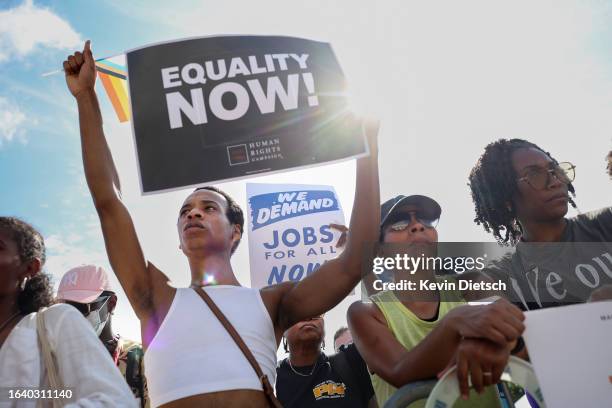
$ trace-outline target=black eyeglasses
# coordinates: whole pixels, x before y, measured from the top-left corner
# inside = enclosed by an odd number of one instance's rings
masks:
[[[530,185],[533,188],[537,190],[543,190],[549,185],[551,176],[554,176],[556,179],[565,184],[570,184],[575,178],[575,168],[576,166],[569,162],[561,162],[548,169],[537,167],[530,168],[526,174],[522,177],[517,179],[519,181],[523,181]]]
[[[400,213],[394,216],[390,221],[386,223],[388,228],[393,231],[398,232],[404,231],[406,229],[411,225],[413,219],[417,222],[421,224],[425,227],[431,229],[436,228],[439,220],[438,218],[432,219],[426,216],[419,211],[407,211],[409,212]]]
[[[81,303],[70,301],[64,301],[64,303],[68,304],[74,307],[84,316],[88,316],[91,312],[102,308],[108,299],[110,299],[110,296],[104,296],[90,303]]]

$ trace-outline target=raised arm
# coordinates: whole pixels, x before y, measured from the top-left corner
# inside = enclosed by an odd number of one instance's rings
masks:
[[[63,63],[68,88],[77,101],[78,108],[83,161],[86,180],[101,222],[102,230],[110,263],[139,319],[151,312],[152,286],[150,274],[147,269],[143,253],[138,240],[131,217],[121,200],[119,179],[103,130],[100,108],[94,88],[96,76],[95,64],[88,40],[82,52],[76,52]]]
[[[354,202],[349,229],[348,239],[344,250],[338,257],[323,264],[318,270],[295,285],[285,285],[286,290],[281,299],[278,314],[278,320],[280,328],[285,329],[297,322],[309,317],[319,315],[329,310],[345,298],[360,280],[363,250],[366,243],[373,243],[377,241],[380,215],[379,206],[379,185],[378,178],[377,143],[378,123],[372,123],[365,126],[370,149],[370,157],[358,159],[356,166],[356,186]]]

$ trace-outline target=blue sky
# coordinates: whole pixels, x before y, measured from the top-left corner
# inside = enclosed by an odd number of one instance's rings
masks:
[[[251,2],[174,1],[2,1],[0,5],[0,214],[16,215],[30,221],[45,234],[49,251],[48,271],[59,278],[68,267],[81,262],[107,263],[97,219],[82,174],[76,105],[65,87],[63,74],[44,77],[40,74],[60,68],[62,60],[90,38],[97,58],[155,42],[193,36],[245,33],[294,35],[331,42],[357,100],[384,119],[380,137],[381,167],[381,193],[384,200],[397,194],[423,193],[438,199],[444,211],[439,228],[441,241],[489,241],[493,239],[473,223],[473,208],[466,183],[469,171],[486,144],[500,137],[522,137],[538,143],[561,160],[569,160],[577,164],[577,202],[582,212],[610,205],[610,182],[605,174],[604,156],[612,147],[612,4],[604,1],[483,1],[445,2],[391,1],[374,4],[370,1]],[[130,124],[119,124],[103,92],[99,86],[107,136],[121,176],[126,203],[132,214],[146,254],[179,284],[185,284],[187,267],[179,250],[174,226],[177,208],[186,191],[141,198],[139,192]],[[257,182],[294,182],[335,185],[346,215],[350,216],[354,179],[351,162],[322,168],[253,179]],[[116,320],[120,332],[138,338],[139,334],[133,316],[122,293]],[[239,279],[248,286],[248,240],[244,240],[233,260]],[[343,321],[344,312],[352,297],[328,315],[328,339]],[[244,182],[232,182],[221,186],[244,204]]]

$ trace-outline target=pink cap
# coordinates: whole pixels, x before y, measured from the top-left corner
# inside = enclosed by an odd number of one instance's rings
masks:
[[[107,275],[102,267],[93,265],[81,265],[70,270],[64,274],[60,283],[57,296],[58,300],[64,300],[82,303],[89,303],[98,298],[103,291],[112,291]]]

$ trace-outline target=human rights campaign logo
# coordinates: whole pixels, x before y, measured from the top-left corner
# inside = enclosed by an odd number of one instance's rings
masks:
[[[311,190],[307,191],[295,191],[268,193],[250,197],[251,217],[253,231],[262,227],[281,221],[295,217],[316,213],[339,210],[337,199],[332,191],[318,190]]]

